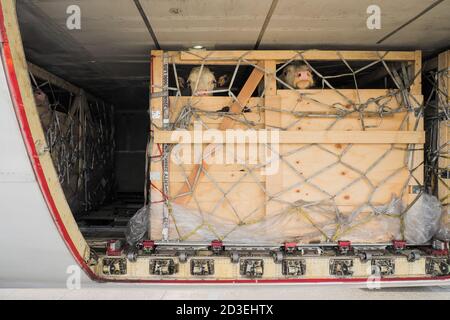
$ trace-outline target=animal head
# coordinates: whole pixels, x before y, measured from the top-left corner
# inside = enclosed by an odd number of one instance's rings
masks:
[[[33,93],[34,95],[35,103],[37,107],[48,107],[49,103],[48,97],[47,96],[42,90],[38,89],[36,89]]]
[[[283,69],[282,76],[283,81],[290,85],[292,87],[298,89],[307,89],[314,86],[314,80],[313,75],[311,69],[307,65],[303,64],[290,64]]]
[[[216,80],[214,73],[207,67],[203,67],[201,71],[201,67],[196,67],[191,70],[187,80],[187,86],[191,89],[192,95],[201,96],[212,96],[211,90],[212,91],[218,86],[220,87],[226,84],[228,77],[226,74],[220,77]],[[184,79],[179,76],[178,81],[181,88],[185,87]]]

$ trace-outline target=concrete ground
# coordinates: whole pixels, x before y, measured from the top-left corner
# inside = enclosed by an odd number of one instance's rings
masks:
[[[82,288],[77,290],[59,289],[0,289],[0,300],[11,299],[49,299],[54,300],[91,299],[134,299],[155,300],[176,299],[174,300],[193,299],[205,300],[210,299],[226,300],[231,299],[264,299],[268,300],[277,299],[368,299],[373,300],[382,299],[395,300],[399,299],[418,300],[430,300],[439,299],[450,300],[450,286],[390,288],[373,290],[339,286],[281,286],[277,285],[257,286],[250,285],[242,286],[235,285],[219,286],[181,286],[177,285],[155,286],[112,286],[106,285],[102,288]]]

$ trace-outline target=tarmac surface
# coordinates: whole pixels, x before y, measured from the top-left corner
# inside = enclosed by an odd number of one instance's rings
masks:
[[[327,285],[320,286],[270,285],[236,285],[214,286],[210,285],[192,286],[167,285],[121,286],[105,284],[103,288],[59,289],[0,289],[0,300],[11,299],[31,299],[70,300],[87,299],[91,300],[102,299],[111,299],[115,300],[128,299],[161,300],[183,300],[187,299],[202,300],[212,299],[227,300],[258,299],[262,300],[293,299],[368,300],[376,300],[382,299],[395,300],[433,300],[437,299],[450,300],[450,286],[387,288],[377,289],[355,288],[345,286]]]

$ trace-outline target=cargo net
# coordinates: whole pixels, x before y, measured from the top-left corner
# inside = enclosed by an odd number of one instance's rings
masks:
[[[441,194],[440,199],[443,205],[448,207],[449,201],[449,186],[447,181],[450,178],[448,165],[449,153],[448,128],[450,124],[450,107],[448,94],[449,90],[448,86],[450,77],[448,68],[446,69],[432,70],[424,74],[424,85],[429,87],[430,92],[425,102],[426,107],[425,128],[427,132],[427,143],[430,147],[426,149],[426,186],[434,194]]]
[[[449,185],[450,178],[449,157],[449,131],[450,119],[449,88],[450,78],[449,67],[437,68],[424,73],[424,86],[427,91],[427,98],[425,101],[425,129],[427,133],[427,147],[425,151],[425,179],[424,183],[426,190],[438,197],[443,207],[444,214],[442,218],[442,226],[437,235],[439,238],[450,239]]]
[[[425,193],[420,172],[423,168],[423,161],[417,154],[424,151],[420,144],[376,144],[371,146],[354,144],[303,144],[281,145],[276,156],[254,165],[243,163],[239,167],[206,163],[206,159],[222,147],[218,145],[200,154],[200,164],[173,163],[171,156],[177,146],[154,144],[151,139],[149,146],[151,167],[149,188],[150,222],[149,237],[156,240],[171,241],[207,241],[218,239],[228,242],[249,244],[262,243],[278,244],[287,241],[303,243],[335,242],[342,239],[368,243],[381,243],[396,239],[406,239],[409,243],[423,244],[430,240],[440,226],[441,206],[436,198]],[[391,63],[384,60],[385,55],[356,69],[338,53],[347,71],[341,74],[326,75],[304,57],[304,52],[299,52],[276,68],[276,72],[265,70],[264,65],[247,60],[245,54],[238,58],[222,60],[236,63],[228,85],[196,94],[204,74],[210,72],[208,62],[218,58],[200,57],[194,52],[188,52],[202,59],[189,76],[190,96],[182,96],[184,81],[178,76],[180,67],[165,55],[163,85],[151,87],[162,92],[152,94],[151,101],[163,97],[162,124],[159,128],[156,120],[160,115],[152,114],[152,125],[159,130],[194,130],[194,121],[204,129],[218,128],[267,129],[285,131],[300,130],[313,131],[320,118],[320,130],[345,130],[349,118],[357,131],[378,130],[404,131],[422,130],[420,126],[425,107],[410,91],[411,86],[420,73],[413,74],[408,63]],[[383,66],[386,78],[394,84],[393,88],[376,97],[369,96],[359,89],[357,77],[373,66]],[[258,70],[264,75],[257,89],[259,99],[240,101],[239,96],[232,91],[241,68],[248,66]],[[316,90],[299,90],[289,83],[283,69],[302,63],[313,74]],[[264,77],[275,77],[279,95],[295,97],[290,105],[277,108],[267,103],[268,94],[264,86]],[[213,110],[201,102],[207,95],[224,94],[231,99],[227,105]],[[338,89],[330,83],[339,78],[352,79],[354,96],[342,89]],[[260,170],[269,166],[274,161],[279,161],[280,174],[261,178]],[[269,112],[271,117],[283,118],[279,126],[267,124]],[[169,86],[168,73],[173,70],[176,86]],[[334,98],[335,102],[320,98],[326,93]],[[304,108],[308,104],[316,106],[315,110]],[[281,173],[283,182],[276,181]]]
[[[88,98],[83,90],[76,94],[68,91],[54,84],[49,80],[34,75],[30,72],[30,78],[37,109],[46,141],[38,141],[41,152],[50,152],[60,183],[72,212],[76,214],[94,209],[103,203],[110,194],[112,185],[114,146],[112,107],[100,101]]]

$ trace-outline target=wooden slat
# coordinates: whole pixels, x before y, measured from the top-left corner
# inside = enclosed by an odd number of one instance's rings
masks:
[[[81,89],[61,78],[56,76],[34,64],[28,62],[28,69],[34,76],[47,81],[54,85],[70,92],[76,95],[79,95]]]
[[[300,112],[330,112],[332,106],[347,111],[352,111],[352,103],[357,105],[360,98],[360,103],[363,104],[374,99],[382,99],[378,102],[386,103],[386,107],[393,109],[398,108],[398,102],[396,96],[388,97],[389,90],[381,89],[341,89],[337,90],[325,89],[288,90],[277,90],[277,94],[282,97],[282,101],[283,109],[290,110],[294,110]],[[378,108],[375,102],[370,102],[365,111],[377,111]],[[418,100],[422,99],[422,95],[414,95],[410,102],[414,107],[418,107],[415,102],[414,99]]]
[[[412,172],[412,176],[409,181],[408,186],[408,190],[407,199],[406,203],[411,203],[416,200],[418,194],[420,189],[419,187],[419,183],[422,184],[424,180],[424,171],[423,166],[424,156],[424,152],[421,145],[416,145],[411,142],[410,149],[419,149],[412,152],[407,152],[405,156],[409,156],[408,160],[410,160],[409,164],[409,168]],[[408,115],[408,130],[418,130],[415,132],[423,132],[424,128],[424,124],[423,117],[420,117],[413,112],[409,112]],[[419,96],[417,97],[419,104],[421,104],[424,96]]]
[[[310,144],[314,143],[327,144],[345,143],[360,144],[423,144],[425,141],[425,133],[422,131],[300,131],[296,132],[290,131],[279,131],[279,144]],[[165,131],[155,130],[155,143],[175,144],[178,143],[186,144],[193,143],[214,143],[214,139],[209,137],[201,141],[194,141],[194,131],[183,131],[185,135],[180,140],[180,131]],[[223,142],[226,138],[226,133],[221,131]],[[189,140],[182,140],[187,137]]]
[[[267,73],[265,77],[265,107],[272,109],[265,112],[265,128],[281,128],[283,114],[277,111],[282,109],[282,104],[281,106],[282,98],[278,94],[276,79],[273,75],[276,74],[276,60],[266,60],[264,63],[264,67]],[[284,178],[283,174],[278,173],[266,178],[265,185],[266,192],[265,197],[266,202],[265,207],[265,215],[268,216],[280,209],[279,203],[271,201],[271,196],[276,194],[282,191]],[[284,153],[283,146],[279,146],[280,155]],[[272,164],[280,166],[280,162]],[[260,159],[263,161],[268,161],[265,159]]]
[[[241,112],[243,106],[247,104],[251,96],[256,89],[261,80],[264,75],[264,73],[255,67],[248,79],[242,88],[237,98],[238,101],[236,101],[231,105],[230,110],[231,113],[236,113]],[[233,119],[229,118],[224,118],[223,122],[219,127],[219,129],[224,130],[233,127],[234,123],[235,123]]]
[[[159,50],[153,50],[151,53],[152,57],[151,70],[151,84],[153,87],[149,89],[151,93],[158,93],[162,92],[163,64],[163,51]],[[152,123],[159,127],[162,127],[162,118],[163,114],[162,109],[162,97],[152,97],[150,94],[150,105],[152,117]]]
[[[225,51],[184,51],[180,53],[180,60],[191,61],[200,61],[206,58],[213,60],[215,59],[220,60],[236,60],[243,56],[248,60],[288,60],[293,58],[300,52],[302,52],[303,57],[308,60],[341,60],[341,58],[348,60],[360,60],[364,61],[371,60],[378,60],[382,55],[387,54],[383,59],[387,61],[415,61],[415,52],[411,51],[391,51],[386,54],[386,51],[345,51],[311,50],[301,51],[303,50],[279,50],[235,51]],[[299,56],[297,59],[301,59]]]
[[[74,95],[78,95],[83,94],[89,101],[96,102],[102,102],[102,101],[87,91],[83,90],[69,82],[57,76],[38,66],[31,63],[32,62],[27,62],[28,67],[28,71],[32,73],[36,77],[49,82],[53,85],[74,94]]]
[[[412,85],[411,86],[411,92],[414,94],[418,94],[419,96],[422,92],[422,76],[421,78],[422,70],[422,52],[418,50],[414,52],[415,58],[413,71],[414,69],[414,75],[412,76],[416,76]]]

